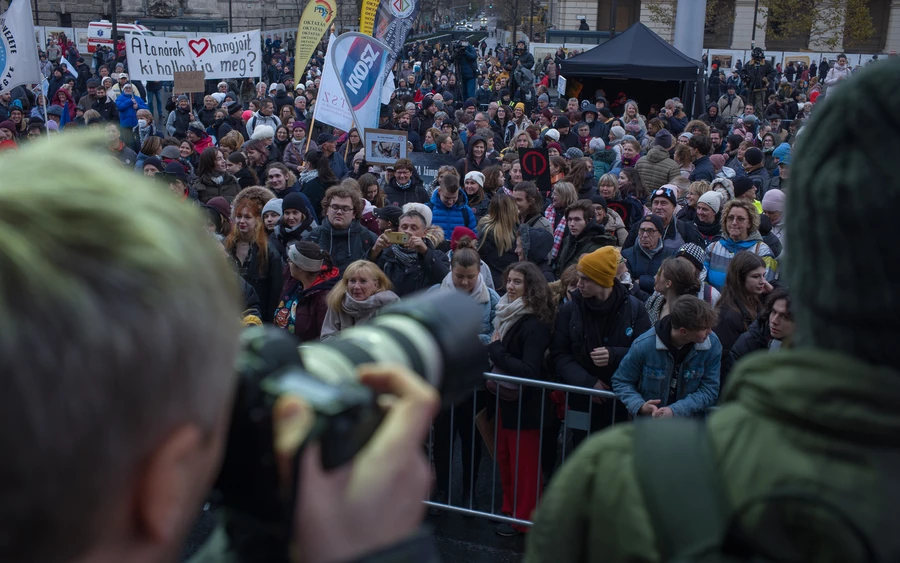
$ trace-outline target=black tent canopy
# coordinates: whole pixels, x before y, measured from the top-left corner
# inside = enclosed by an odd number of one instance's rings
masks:
[[[642,23],[638,22],[606,42],[588,51],[565,60],[562,64],[561,72],[566,78],[575,77],[617,79],[635,79],[665,81],[697,81],[701,62],[687,56],[668,43]]]

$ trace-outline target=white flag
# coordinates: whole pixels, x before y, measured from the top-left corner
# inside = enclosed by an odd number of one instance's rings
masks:
[[[330,57],[326,57],[324,64],[315,106],[314,116],[316,121],[330,125],[344,131],[349,131],[353,125],[353,115],[340,84],[340,80]],[[329,40],[328,52],[332,51],[336,37],[332,34]]]
[[[34,32],[31,4],[29,0],[12,0],[10,7],[0,18],[0,93],[5,93],[19,85],[40,83],[43,77],[40,71],[40,66]]]

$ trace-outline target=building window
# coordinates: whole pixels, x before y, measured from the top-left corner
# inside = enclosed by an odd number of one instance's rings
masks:
[[[771,8],[768,12],[765,44],[767,50],[780,51],[798,51],[807,49],[810,42],[810,36],[812,23],[799,17],[793,17],[788,8],[781,8],[777,11]],[[797,9],[804,13],[813,13],[812,3],[816,0],[799,0]]]
[[[728,49],[731,45],[732,39],[735,15],[735,0],[710,0],[707,5],[707,9],[704,34],[704,48]]]
[[[632,25],[640,20],[641,2],[637,0],[598,0],[598,8],[597,31],[611,31],[610,21],[612,5],[616,3],[615,26],[615,32],[621,32],[627,29]]]
[[[72,27],[72,17],[70,13],[59,13],[59,25],[62,27]]]
[[[855,41],[847,36],[847,32],[845,30],[844,51],[852,53],[880,53],[884,51],[887,39],[890,16],[891,0],[868,0],[868,6],[873,32],[869,38],[861,41]],[[852,23],[847,22],[848,26]]]

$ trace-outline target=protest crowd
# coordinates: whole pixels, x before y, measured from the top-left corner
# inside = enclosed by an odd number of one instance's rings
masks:
[[[843,55],[832,67],[776,69],[758,52],[726,78],[712,62],[706,112],[692,119],[679,98],[662,99],[642,108],[624,92],[598,90],[567,99],[557,92],[559,69],[571,52],[536,60],[524,42],[488,49],[487,44],[408,42],[395,67],[396,85],[382,107],[379,128],[406,134],[406,156],[389,163],[369,164],[360,130],[337,130],[313,119],[328,43],[324,41],[310,61],[294,61],[292,45],[266,40],[262,78],[206,80],[206,94],[173,94],[170,83],[130,81],[124,51],[101,51],[96,63],[84,59],[63,36],[40,52],[47,83],[0,94],[0,150],[15,150],[46,137],[93,129],[103,132],[106,147],[96,153],[99,165],[133,170],[202,212],[208,231],[219,241],[243,287],[244,324],[273,324],[303,342],[325,340],[375,317],[381,308],[421,291],[461,291],[484,308],[480,336],[491,358],[484,371],[615,392],[617,399],[592,401],[590,431],[641,418],[704,417],[721,402],[730,379],[742,376],[743,358],[761,350],[773,354],[765,365],[780,370],[778,357],[795,344],[794,307],[800,288],[785,284],[784,266],[799,256],[786,238],[786,201],[792,188],[794,147],[825,100],[855,79]],[[469,413],[484,408],[498,423],[497,455],[504,495],[503,513],[530,521],[550,478],[559,468],[561,413],[567,408],[588,410],[589,397],[574,398],[568,406],[528,388],[507,398],[508,389],[489,384],[456,411],[456,421],[439,414],[435,422],[433,501],[446,502],[451,488],[446,451],[456,424],[463,444],[464,500],[478,476],[469,474],[470,450],[480,460],[482,444],[471,445]],[[550,184],[523,179],[520,149],[545,148],[549,157]],[[445,162],[433,179],[423,179],[411,160],[418,154],[440,155]],[[509,536],[530,532],[527,527],[502,523],[496,533]],[[585,448],[587,433],[576,430],[570,438],[575,449]],[[557,550],[568,533],[535,548]],[[860,222],[836,218],[832,231]],[[548,495],[555,515],[559,515],[559,499]],[[304,80],[293,82],[298,65]]]

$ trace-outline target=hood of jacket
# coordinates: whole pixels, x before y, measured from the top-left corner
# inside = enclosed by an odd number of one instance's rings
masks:
[[[651,163],[656,164],[664,161],[669,159],[669,154],[666,150],[661,147],[654,146],[647,152],[646,157]]]
[[[485,154],[482,158],[482,161],[487,158],[487,145],[486,141],[483,137],[476,134],[471,136],[468,140],[467,147],[467,157],[470,161],[474,161],[474,158],[472,150],[476,142],[480,141],[485,144]]]
[[[330,291],[336,285],[340,278],[341,274],[337,267],[332,266],[330,269],[323,265],[322,270],[310,286],[300,290],[297,297],[298,301],[309,295],[322,291]]]
[[[820,349],[783,350],[776,354],[759,354],[740,362],[730,376],[722,395],[722,404],[738,400],[750,409],[768,416],[804,426],[814,432],[847,439],[857,443],[900,445],[900,412],[895,408],[900,401],[900,373],[887,367],[872,365],[842,354]]]
[[[598,243],[602,240],[610,240],[615,241],[615,239],[607,234],[605,226],[598,223],[594,220],[591,220],[586,226],[584,231],[575,238],[573,242],[578,243],[588,240],[593,240]],[[617,245],[616,241],[612,243]]]
[[[611,165],[617,160],[617,156],[614,150],[604,148],[604,149],[595,152],[592,156],[593,160],[603,162]]]
[[[535,228],[524,226],[519,229],[526,260],[536,264],[540,264],[546,262],[553,245],[553,234],[542,228]]]

